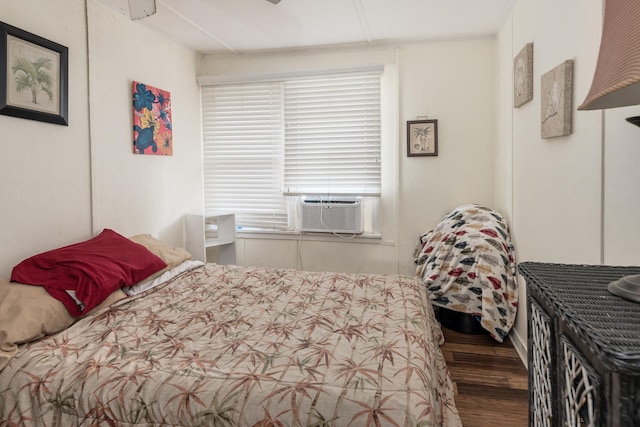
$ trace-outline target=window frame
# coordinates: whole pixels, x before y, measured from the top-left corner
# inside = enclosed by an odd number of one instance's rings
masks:
[[[197,81],[200,86],[205,86],[227,84],[254,83],[273,81],[280,81],[293,78],[307,78],[318,75],[324,75],[359,72],[376,72],[380,75],[378,100],[383,103],[383,91],[389,88],[389,83],[396,83],[395,76],[395,69],[390,81],[383,83],[384,77],[385,65],[368,65],[363,67],[356,67],[313,71],[315,72],[288,72],[249,74],[206,76],[198,76]],[[380,189],[376,194],[364,194],[365,224],[365,232],[352,241],[371,242],[371,238],[381,239],[380,219],[381,203],[381,195],[389,185],[384,183],[381,177]],[[285,236],[289,235],[294,237],[301,233],[298,203],[301,196],[287,196],[288,204],[287,212],[289,227],[285,229],[255,229],[239,227],[237,231],[244,236],[252,238],[257,237],[269,238],[275,235]],[[379,140],[380,154],[382,163],[383,152],[389,150],[383,148],[383,140],[385,132],[389,136],[388,131],[381,130]],[[380,106],[379,114],[380,127],[384,127],[383,123],[385,119],[384,115],[387,108]],[[316,238],[334,240],[330,234],[316,235]],[[395,163],[398,153],[394,153],[394,159],[387,160]],[[363,195],[355,191],[353,195]],[[396,166],[387,166],[393,170]]]

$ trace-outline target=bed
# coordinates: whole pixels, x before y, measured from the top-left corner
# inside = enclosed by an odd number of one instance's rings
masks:
[[[518,307],[518,297],[515,250],[511,241],[509,229],[503,215],[491,208],[477,204],[463,204],[446,214],[437,226],[419,236],[415,249],[416,275],[426,284],[431,302],[434,306],[460,313],[465,313],[473,317],[497,342],[503,342],[514,323]]]
[[[71,316],[62,301],[43,294],[30,300],[21,312],[32,310],[29,316],[37,318],[30,337],[5,332],[20,320],[0,314],[0,378],[0,425],[98,425],[195,426],[460,426],[452,385],[440,348],[443,338],[422,282],[407,276],[310,272],[287,269],[232,266],[192,261],[180,248],[163,248],[163,243],[148,236],[139,245],[161,258],[165,266],[140,282],[123,284],[94,307],[87,306],[79,316]],[[20,303],[19,291],[48,292],[45,287],[6,282],[0,288],[0,306]]]

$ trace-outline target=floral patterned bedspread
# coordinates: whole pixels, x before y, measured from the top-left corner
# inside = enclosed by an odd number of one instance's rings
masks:
[[[421,235],[415,248],[415,261],[418,265],[416,273],[424,282],[428,289],[432,303],[437,306],[460,312],[471,314],[480,320],[482,327],[488,331],[495,340],[502,342],[514,324],[518,303],[515,254],[507,224],[503,216],[490,208],[474,204],[465,204],[452,211],[432,230]]]
[[[86,426],[91,425],[202,426],[460,426],[451,381],[439,346],[443,339],[422,283],[414,277],[302,272],[292,270],[227,266],[208,264],[184,273],[172,281],[81,320],[63,332],[26,345],[0,374],[0,425]]]

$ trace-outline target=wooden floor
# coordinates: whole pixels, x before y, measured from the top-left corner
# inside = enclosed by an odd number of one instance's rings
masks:
[[[445,342],[441,349],[445,357],[456,392],[455,400],[464,427],[522,427],[528,425],[528,412],[527,371],[512,345],[508,340],[501,344],[494,340],[488,334],[474,335],[458,333],[443,327]]]

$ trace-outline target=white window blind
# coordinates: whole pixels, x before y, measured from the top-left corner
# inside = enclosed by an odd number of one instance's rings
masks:
[[[205,85],[201,86],[204,148],[204,184],[205,210],[217,209],[235,212],[238,225],[249,228],[284,230],[294,221],[288,217],[287,196],[309,194],[379,196],[381,187],[380,137],[380,83],[381,69],[301,76],[288,76],[281,81]]]
[[[246,228],[275,229],[286,229],[288,225],[286,197],[282,196],[283,176],[283,86],[281,82],[210,86],[202,86],[204,196],[206,209],[227,210],[236,213],[236,222]]]
[[[380,114],[380,70],[362,72],[340,73],[287,80],[284,85],[285,133],[285,147],[284,192],[291,195],[322,194],[379,195],[381,187],[380,149],[381,145]]]

